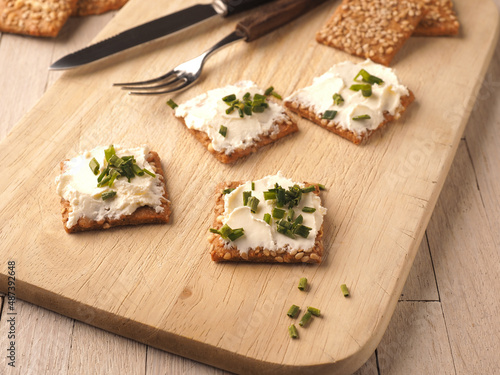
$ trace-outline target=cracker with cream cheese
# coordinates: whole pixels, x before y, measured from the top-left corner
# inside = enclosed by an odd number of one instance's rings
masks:
[[[62,219],[66,232],[70,233],[94,230],[100,230],[118,226],[159,223],[168,223],[171,212],[170,204],[166,187],[165,176],[159,155],[146,147],[126,148],[114,145],[115,155],[122,160],[126,160],[129,156],[134,156],[134,167],[123,176],[116,175],[109,187],[109,182],[99,187],[97,180],[101,175],[105,176],[100,181],[105,183],[107,176],[113,176],[113,170],[122,170],[114,168],[121,162],[107,161],[105,150],[111,149],[106,147],[97,147],[73,158],[60,162],[61,174],[56,178],[57,192],[61,197]],[[93,159],[99,163],[99,168],[95,172],[91,168],[96,168],[96,164],[91,164]],[[111,169],[111,173],[104,173],[107,167]]]
[[[312,85],[298,90],[284,100],[284,105],[301,116],[310,120],[316,124],[357,144],[367,139],[376,131],[380,129],[391,120],[398,119],[414,99],[413,93],[399,82],[394,70],[367,60],[362,63],[356,64],[347,61],[335,65],[323,75],[314,79]]]
[[[290,117],[283,106],[269,99],[269,95],[264,95],[265,91],[258,87],[253,81],[242,81],[235,84],[211,90],[192,99],[180,105],[175,108],[175,115],[202,144],[211,153],[222,163],[231,163],[243,157],[255,152],[262,147],[299,130],[296,124]]]
[[[352,55],[363,57],[388,66],[396,54],[411,36],[427,11],[419,0],[344,0],[316,36],[318,42],[341,50]]]
[[[238,181],[222,183],[217,187],[215,199],[215,217],[209,238],[212,261],[238,261],[284,263],[320,263],[323,255],[323,217],[326,213],[319,197],[319,185],[305,183],[297,184],[279,174],[272,176],[268,176],[260,180],[245,182]],[[294,201],[291,205],[292,197],[280,209],[279,199],[268,195],[276,188],[276,183],[282,189],[282,193],[289,197],[293,196]]]

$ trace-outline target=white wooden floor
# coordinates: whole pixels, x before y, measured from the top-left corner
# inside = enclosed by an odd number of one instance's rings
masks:
[[[499,44],[481,89],[451,170],[428,227],[410,275],[388,329],[377,350],[370,359],[356,374],[500,374],[500,98],[500,48]],[[8,330],[5,298],[1,297],[2,307],[0,318],[0,374],[228,374],[221,370],[175,356],[95,328],[21,301],[17,301],[16,369],[7,366]],[[72,19],[56,40],[36,39],[4,34],[0,34],[0,139],[4,139],[8,132],[58,77],[60,73],[48,72],[47,68],[57,57],[86,45],[115,13],[83,19]]]

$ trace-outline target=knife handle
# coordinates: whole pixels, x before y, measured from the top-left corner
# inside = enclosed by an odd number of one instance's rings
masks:
[[[256,7],[260,5],[272,1],[270,0],[215,0],[213,3],[215,8],[219,13],[225,17]]]
[[[256,12],[240,21],[235,28],[246,35],[245,42],[251,42],[293,20],[304,14],[326,0],[278,0],[259,8]]]

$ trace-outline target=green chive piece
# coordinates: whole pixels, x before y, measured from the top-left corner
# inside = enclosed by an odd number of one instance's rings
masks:
[[[253,180],[251,183],[251,190],[254,191],[255,189],[255,183]]]
[[[256,93],[254,96],[254,101],[258,101],[265,102],[266,98],[266,96]]]
[[[302,291],[304,291],[307,287],[307,278],[304,277],[300,279],[298,285],[298,289]]]
[[[100,183],[104,177],[108,174],[109,170],[109,167],[108,167],[104,169],[98,177],[97,179],[98,183]]]
[[[383,83],[384,81],[381,79],[377,77],[372,75],[365,70],[363,69],[356,75],[355,79],[354,77],[355,82],[360,75],[362,77],[362,81],[371,84],[377,84],[379,85]]]
[[[314,185],[311,185],[307,187],[301,189],[302,193],[309,193],[315,191],[315,189],[316,189]]]
[[[119,173],[115,170],[113,170],[110,175],[110,178],[108,184],[109,188],[110,186],[111,188],[116,178],[118,177]]]
[[[252,109],[251,105],[244,105],[243,110],[243,111],[245,115],[250,116],[252,115]]]
[[[369,115],[365,114],[366,115],[361,115],[353,117],[352,120],[357,121],[369,119],[371,119],[371,117]]]
[[[336,116],[338,112],[333,110],[328,110],[326,111],[325,111],[322,117],[322,119],[331,120],[333,120]]]
[[[370,97],[372,94],[372,86],[369,84],[353,84],[355,85],[351,85],[350,89],[354,91],[361,91],[363,96],[366,97]]]
[[[307,311],[308,311],[313,315],[319,317],[320,315],[320,310],[314,307],[309,307],[311,306],[307,307]]]
[[[172,99],[169,99],[166,103],[167,105],[173,109],[176,109],[174,108],[178,107],[178,103],[177,105]]]
[[[277,208],[273,208],[272,213],[272,217],[275,218],[279,219],[283,218],[286,212],[285,210]]]
[[[229,194],[236,189],[233,188],[228,188],[223,190],[223,195]]]
[[[340,287],[342,292],[344,296],[345,297],[349,297],[349,291],[346,285],[347,284],[342,284]]]
[[[293,304],[289,309],[287,313],[288,316],[292,318],[296,318],[298,314],[300,309],[299,306]]]
[[[233,230],[226,224],[219,230],[220,235],[225,239],[227,239],[229,234],[231,234]]]
[[[98,175],[100,167],[100,166],[96,159],[94,158],[93,157],[89,163],[89,166],[92,171],[94,175]]]
[[[312,228],[303,225],[299,225],[295,230],[295,232],[294,233],[304,238],[307,238],[309,235]]]
[[[232,94],[228,95],[222,98],[223,101],[227,103],[230,102],[232,102],[236,100],[236,96],[235,94]]]
[[[223,125],[221,125],[219,130],[219,134],[220,134],[224,137],[226,137],[227,133],[227,127]]]
[[[302,317],[299,323],[299,325],[303,327],[307,325],[311,319],[312,317],[312,313],[309,311],[307,311]]]
[[[220,234],[219,230],[218,230],[214,228],[210,228],[209,230],[211,233]]]
[[[313,213],[317,210],[315,208],[311,207],[303,207],[302,212],[309,213]]]
[[[296,219],[295,217],[294,224],[295,225],[297,225],[302,224],[303,220],[303,216],[301,215],[299,215]]]
[[[233,112],[234,110],[234,106],[229,107],[228,110],[227,108],[225,112],[227,113],[225,114],[229,114]]]
[[[109,160],[112,156],[116,154],[115,151],[115,150],[113,145],[110,145],[108,149],[104,150],[105,156],[106,161],[109,162]]]
[[[106,191],[108,192],[103,192],[101,196],[102,198],[102,200],[106,200],[112,198],[117,195],[116,191]]]
[[[243,194],[243,205],[246,206],[247,206],[248,200],[251,196],[251,191],[244,191]]]
[[[147,174],[154,178],[155,176],[156,178],[156,174],[152,172],[145,168],[142,170]]]
[[[144,170],[140,168],[137,164],[132,164],[132,171],[133,171],[135,175],[139,176],[143,176],[145,172],[144,171]]]
[[[266,89],[264,94],[267,96],[272,94],[271,93],[274,91],[274,88],[275,87],[271,86],[270,87]]]
[[[258,198],[252,196],[248,198],[247,205],[249,206],[252,213],[256,213],[258,206],[259,202],[260,202]]]
[[[246,101],[250,100],[251,95],[250,92],[246,92],[243,96],[243,100]]]
[[[229,240],[234,241],[244,235],[244,231],[243,228],[236,228],[238,229],[234,229],[228,236]]]
[[[280,100],[282,99],[282,96],[277,93],[273,91],[271,94],[272,96]]]
[[[339,105],[343,103],[344,101],[343,97],[338,93],[335,93],[333,96],[333,100],[335,105]]]
[[[270,225],[271,221],[271,215],[269,213],[265,213],[267,214],[264,214],[264,218],[263,219],[266,223]]]
[[[322,191],[326,190],[326,189],[325,185],[321,184],[318,184],[319,190]]]
[[[269,200],[276,199],[276,193],[271,191],[265,191],[264,193],[263,191],[264,198],[265,200]]]
[[[297,329],[294,324],[291,324],[288,328],[289,334],[292,339],[294,339],[298,338],[298,333]]]

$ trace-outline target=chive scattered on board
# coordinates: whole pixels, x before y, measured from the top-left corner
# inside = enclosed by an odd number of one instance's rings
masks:
[[[340,287],[342,292],[344,296],[345,297],[349,297],[349,291],[346,285],[347,284],[342,284]]]
[[[313,315],[319,317],[320,315],[320,309],[313,307],[309,307],[311,306],[307,307],[307,311],[308,311]]]
[[[287,315],[291,318],[296,318],[298,314],[300,309],[299,306],[293,304],[289,309],[287,313]]]
[[[298,338],[298,333],[297,329],[294,324],[292,324],[288,327],[288,331],[291,338],[294,339]]]
[[[177,105],[172,99],[169,99],[166,103],[167,105],[173,109],[176,109],[174,108],[178,107],[178,103]]]
[[[302,291],[304,291],[306,289],[307,285],[307,278],[304,277],[300,279],[298,285],[298,289]]]
[[[311,319],[312,317],[312,313],[309,311],[307,311],[302,317],[299,323],[300,326],[303,327],[307,325]]]

